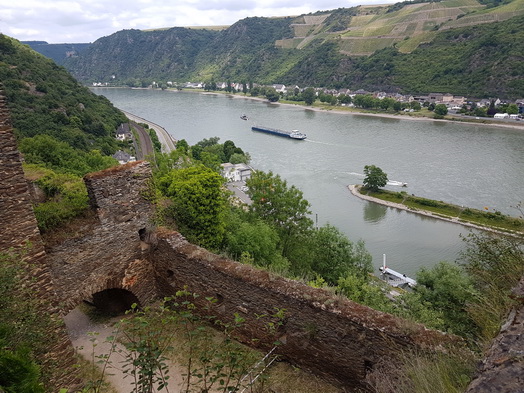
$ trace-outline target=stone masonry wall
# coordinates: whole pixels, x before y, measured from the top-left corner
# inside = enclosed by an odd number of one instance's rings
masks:
[[[491,346],[477,372],[477,375],[468,388],[467,393],[515,393],[524,391],[524,281],[524,277],[513,291],[517,303],[509,314],[505,324],[502,327],[498,335],[493,341]]]
[[[52,368],[54,375],[46,377],[52,386],[73,387],[78,383],[76,376],[76,369],[72,367],[75,361],[73,349],[59,315],[53,282],[51,277],[43,244],[32,208],[28,184],[24,177],[20,154],[17,149],[16,143],[5,98],[0,91],[0,221],[3,225],[0,235],[0,252],[23,252],[23,259],[27,264],[27,279],[30,280],[32,289],[37,293],[42,305],[42,312],[51,314],[57,322],[56,330],[50,333],[56,337],[54,348],[49,348],[49,352],[45,359],[40,359],[44,366],[44,372],[49,372]]]
[[[267,350],[273,347],[276,336],[268,332],[267,325],[268,319],[256,317],[262,315],[274,315],[277,309],[285,309],[285,319],[276,334],[282,342],[277,351],[291,362],[346,387],[367,390],[365,380],[366,374],[381,362],[395,362],[400,354],[408,348],[433,351],[440,345],[452,342],[453,338],[436,331],[427,330],[421,325],[414,324],[358,304],[341,297],[337,297],[324,290],[313,288],[299,282],[282,278],[240,263],[222,258],[187,242],[181,235],[175,232],[160,232],[157,246],[149,258],[156,269],[161,295],[170,295],[183,288],[200,295],[195,302],[206,303],[205,297],[215,297],[218,301],[211,313],[223,320],[230,320],[236,312],[246,319],[246,324],[237,334],[245,343],[252,343],[254,339],[261,348]]]
[[[65,314],[84,300],[90,299],[93,294],[103,290],[116,288],[129,290],[138,298],[141,304],[146,304],[157,296],[153,267],[143,259],[149,248],[148,243],[154,243],[150,229],[150,221],[153,216],[153,207],[146,199],[151,172],[148,162],[139,161],[87,175],[85,179],[92,207],[96,209],[98,220],[96,224],[86,227],[84,231],[47,250],[52,268],[53,277],[60,283],[56,289]]]

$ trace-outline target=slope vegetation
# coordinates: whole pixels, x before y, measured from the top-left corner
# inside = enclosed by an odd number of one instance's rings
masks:
[[[4,90],[12,118],[13,127],[19,142],[26,139],[35,142],[44,135],[58,142],[64,142],[77,151],[77,155],[97,150],[105,155],[114,153],[117,147],[113,134],[119,124],[126,121],[125,116],[103,97],[97,96],[81,85],[64,69],[53,62],[12,38],[0,34],[0,88]],[[49,155],[57,153],[49,150]]]
[[[223,30],[193,29],[178,28],[150,31],[127,30],[99,39],[78,58],[68,59],[66,66],[83,82],[109,82],[132,85],[146,85],[154,81],[224,81],[297,84],[313,86],[363,88],[411,92],[449,92],[480,97],[502,95],[507,98],[518,97],[521,90],[517,75],[522,75],[520,64],[522,20],[524,13],[524,0],[508,0],[503,4],[496,0],[449,0],[437,1],[418,0],[399,3],[389,6],[363,6],[319,12],[292,18],[246,18]]]

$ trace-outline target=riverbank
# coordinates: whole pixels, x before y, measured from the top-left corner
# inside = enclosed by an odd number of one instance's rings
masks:
[[[515,231],[504,231],[491,227],[477,224],[463,220],[457,217],[453,217],[435,213],[427,210],[410,208],[404,204],[388,201],[360,193],[361,185],[348,185],[348,188],[352,195],[364,200],[390,207],[433,218],[475,229],[485,231],[517,237],[523,237],[524,233]]]
[[[435,119],[431,117],[421,116],[415,116],[399,113],[395,114],[387,113],[372,113],[353,108],[333,107],[321,106],[310,106],[287,102],[270,102],[275,105],[284,105],[300,107],[306,110],[347,115],[352,115],[374,117],[414,121],[449,122],[468,125],[498,127],[514,129],[524,131],[524,123],[508,124],[496,122],[489,118],[473,119],[458,117],[439,119]],[[224,94],[234,98],[241,98],[266,102],[270,101],[265,98],[222,92],[202,92],[194,91],[202,94],[217,95]]]

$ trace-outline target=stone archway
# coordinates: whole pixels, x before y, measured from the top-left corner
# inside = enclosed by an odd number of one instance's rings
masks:
[[[141,305],[136,295],[126,289],[116,288],[110,288],[94,293],[91,302],[97,309],[106,314],[117,315],[123,314],[132,307],[133,304]]]

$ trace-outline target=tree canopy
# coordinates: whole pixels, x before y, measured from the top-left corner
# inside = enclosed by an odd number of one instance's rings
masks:
[[[224,212],[225,198],[222,188],[224,180],[218,173],[202,165],[173,170],[158,178],[158,186],[162,193],[172,201],[171,211],[181,232],[191,241],[203,246],[214,250],[219,249],[223,242],[225,231]]]
[[[248,188],[247,192],[253,202],[250,206],[251,211],[263,220],[276,228],[279,233],[282,243],[283,255],[286,256],[289,245],[293,237],[305,231],[312,226],[312,221],[308,216],[311,212],[309,202],[303,198],[302,192],[294,186],[288,187],[287,182],[271,172],[266,173],[261,171],[256,171],[246,182]]]
[[[364,168],[365,177],[363,181],[364,186],[372,191],[378,191],[382,187],[386,186],[388,179],[387,174],[382,171],[382,169],[374,165],[366,165]]]

